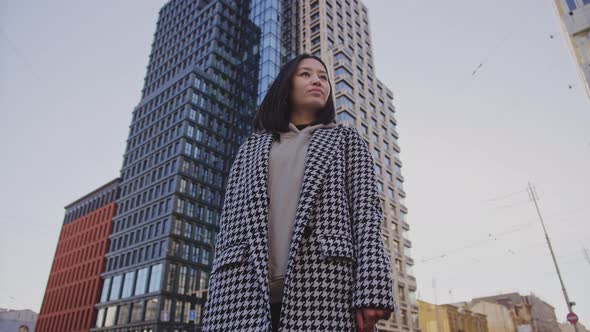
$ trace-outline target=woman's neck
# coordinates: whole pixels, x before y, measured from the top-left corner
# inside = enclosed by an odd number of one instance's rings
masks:
[[[316,119],[315,114],[311,112],[303,111],[295,111],[291,114],[290,121],[290,122],[297,126],[297,125],[308,124],[313,123]]]

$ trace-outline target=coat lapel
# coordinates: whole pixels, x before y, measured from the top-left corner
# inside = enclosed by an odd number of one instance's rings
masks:
[[[248,238],[251,249],[258,281],[265,291],[268,303],[268,212],[269,197],[267,193],[269,154],[273,140],[272,133],[265,131],[253,133],[252,141],[248,150],[251,155],[244,159],[251,164],[245,165],[247,170],[245,188],[246,194],[245,198],[254,202],[252,211],[244,211],[250,224]],[[295,221],[290,249],[286,285],[292,269],[293,259],[299,248],[304,230],[310,219],[313,207],[322,186],[322,180],[326,177],[329,163],[340,142],[340,134],[341,125],[333,128],[318,128],[313,134],[309,144],[306,156],[306,163],[300,197],[295,217]]]

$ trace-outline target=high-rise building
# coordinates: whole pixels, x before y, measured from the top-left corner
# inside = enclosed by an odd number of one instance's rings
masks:
[[[554,0],[554,4],[559,17],[572,54],[577,64],[583,86],[590,99],[590,0]]]
[[[118,192],[119,179],[115,179],[79,199],[65,207],[65,216],[59,238],[40,313],[36,322],[35,331],[40,332],[69,331],[88,331],[94,324],[96,313],[94,305],[97,303],[102,285],[101,274],[104,270],[104,259],[108,246],[108,238],[111,232],[112,223],[116,210],[115,202]]]
[[[379,331],[418,331],[418,307],[415,301],[416,281],[412,274],[411,243],[409,239],[400,160],[393,93],[375,76],[367,8],[358,0],[258,0],[242,1],[220,0],[170,0],[160,10],[140,102],[134,110],[121,173],[121,191],[106,260],[106,269],[102,276],[104,281],[94,331],[169,331],[182,330],[199,323],[208,281],[228,173],[238,147],[251,132],[252,117],[282,64],[304,50],[319,56],[328,64],[333,78],[338,120],[357,127],[368,142],[375,158],[385,216],[382,228],[383,239],[392,262],[398,310],[392,319],[378,323]]]
[[[270,69],[280,61],[273,54],[274,41],[267,47],[260,44],[261,29],[275,35],[276,21],[262,29],[252,22],[251,16],[268,13],[266,19],[258,17],[259,22],[273,21],[277,13],[263,5],[241,1],[217,1],[173,0],[166,3],[160,10],[140,102],[134,109],[121,174],[121,195],[117,202],[118,210],[114,220],[109,251],[106,256],[106,270],[103,276],[104,284],[97,308],[95,331],[173,331],[187,329],[194,319],[199,324],[214,250],[227,175],[238,147],[250,132],[257,95],[260,63],[263,59]],[[252,13],[250,5],[260,12]]]
[[[401,171],[400,148],[398,144],[397,122],[393,103],[394,93],[380,81],[375,72],[367,7],[360,0],[307,0],[298,2],[299,23],[298,28],[300,42],[299,49],[319,56],[328,64],[332,78],[338,121],[357,127],[372,151],[376,166],[377,182],[381,197],[385,218],[381,229],[386,249],[391,259],[395,293],[399,308],[389,321],[381,320],[378,324],[379,331],[387,331],[418,330],[418,308],[415,293],[417,289],[416,280],[412,273],[413,260],[411,256],[412,244],[407,235],[410,228],[406,217],[408,210],[405,204],[406,194],[403,187],[404,178]]]

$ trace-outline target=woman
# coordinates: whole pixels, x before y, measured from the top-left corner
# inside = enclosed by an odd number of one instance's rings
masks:
[[[210,277],[208,299],[204,308],[203,331],[373,331],[376,320],[387,319],[395,308],[389,258],[384,249],[380,231],[383,215],[374,173],[374,162],[366,143],[356,130],[336,123],[333,96],[326,66],[320,58],[303,53],[285,64],[266,95],[254,119],[254,132],[239,148],[229,176],[221,218],[221,229],[217,240],[216,253]]]

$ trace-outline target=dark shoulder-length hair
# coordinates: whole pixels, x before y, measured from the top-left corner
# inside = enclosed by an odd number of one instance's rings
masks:
[[[271,85],[256,113],[253,126],[255,131],[259,131],[266,130],[276,134],[283,132],[289,131],[289,121],[292,108],[292,104],[289,93],[291,89],[292,78],[296,70],[298,65],[303,59],[312,58],[320,62],[328,73],[328,69],[322,59],[314,55],[307,53],[303,53],[288,61],[283,65],[278,75]],[[325,107],[316,113],[316,119],[312,124],[335,122],[335,108],[333,98],[332,87],[330,91]],[[328,76],[328,82],[331,86],[331,83]]]

